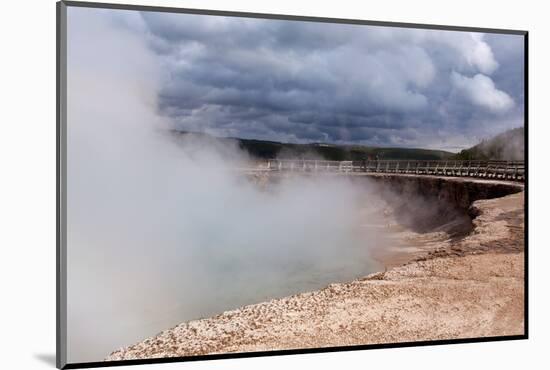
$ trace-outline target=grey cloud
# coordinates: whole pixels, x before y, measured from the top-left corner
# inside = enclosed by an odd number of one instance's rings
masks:
[[[465,98],[475,105],[486,108],[494,112],[505,112],[510,110],[514,105],[514,100],[506,93],[496,88],[492,79],[482,74],[477,74],[470,78],[455,72],[453,72],[451,76],[451,81],[453,86],[462,93]]]
[[[506,129],[523,125],[523,45],[521,36],[350,25],[143,12],[141,16],[150,47],[158,54],[166,73],[158,98],[159,111],[173,119],[180,128],[241,137],[301,142],[320,141],[458,149]]]

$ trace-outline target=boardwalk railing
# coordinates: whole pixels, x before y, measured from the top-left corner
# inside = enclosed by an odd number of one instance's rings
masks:
[[[267,160],[267,167],[268,171],[290,171],[313,172],[319,171],[332,172],[345,172],[387,173],[406,174],[431,175],[486,178],[522,181],[525,179],[525,168],[524,161],[482,161],[434,160],[430,161],[422,160],[379,160],[345,161],[310,160]]]

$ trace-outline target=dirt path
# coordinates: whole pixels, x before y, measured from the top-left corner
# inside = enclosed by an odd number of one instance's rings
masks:
[[[106,360],[115,360],[197,355],[203,354],[366,344],[490,336],[519,335],[524,333],[524,255],[523,192],[501,198],[476,201],[472,209],[477,215],[472,233],[459,241],[442,245],[415,257],[413,262],[348,283],[330,285],[324,289],[247,306],[210,318],[183,323],[142,342],[113,352]]]

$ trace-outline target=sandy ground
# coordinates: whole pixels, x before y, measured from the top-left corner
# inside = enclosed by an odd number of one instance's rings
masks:
[[[138,359],[220,353],[400,342],[492,336],[519,335],[524,333],[524,217],[523,192],[496,199],[476,201],[472,206],[475,213],[474,230],[467,236],[457,241],[436,238],[431,240],[430,248],[412,248],[409,254],[401,252],[387,256],[389,267],[404,259],[412,262],[347,283],[332,284],[324,289],[247,306],[210,318],[183,323],[142,342],[113,352],[106,360]]]

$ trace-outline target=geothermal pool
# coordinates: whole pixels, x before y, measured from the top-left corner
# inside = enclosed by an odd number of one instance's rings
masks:
[[[421,197],[416,201],[409,194],[403,196],[388,188],[387,184],[376,184],[366,179],[352,180],[345,177],[293,177],[241,178],[224,180],[220,186],[194,187],[188,183],[186,193],[165,200],[156,198],[151,204],[139,205],[150,211],[143,215],[123,200],[111,199],[106,205],[112,212],[99,219],[86,217],[88,227],[92,222],[93,230],[84,229],[78,234],[69,234],[68,326],[69,360],[73,362],[100,361],[116,349],[142,340],[186,321],[214,316],[224,311],[302,292],[320,289],[331,283],[349,281],[384,269],[385,265],[392,264],[391,256],[418,250],[423,240],[440,241],[454,234],[467,232],[470,218],[452,207],[439,208],[439,200],[431,200]],[[413,238],[421,234],[425,239]],[[128,201],[136,198],[129,194]]]

